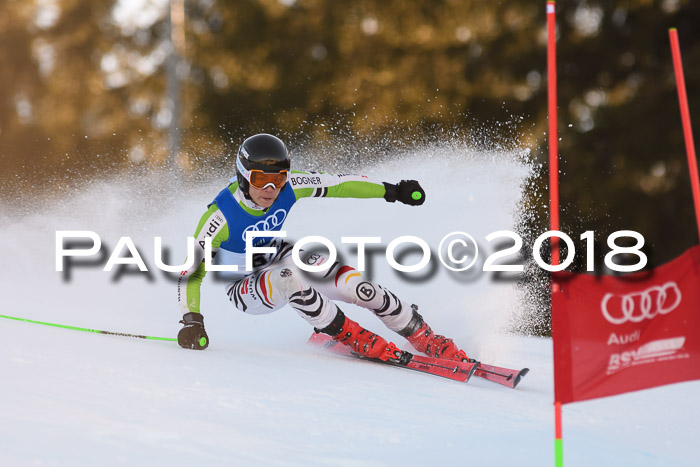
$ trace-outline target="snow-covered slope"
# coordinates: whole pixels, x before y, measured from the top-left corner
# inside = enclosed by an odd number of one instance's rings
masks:
[[[451,273],[438,263],[412,280],[394,272],[379,253],[372,257],[371,277],[419,307],[433,328],[454,338],[473,357],[502,366],[530,366],[531,372],[516,391],[476,378],[464,384],[332,355],[304,344],[312,330],[289,307],[265,316],[245,316],[228,302],[221,283],[206,277],[202,305],[212,346],[204,352],[185,351],[173,343],[92,334],[0,319],[0,465],[510,465],[553,465],[553,433],[551,340],[508,335],[503,332],[510,318],[520,310],[520,294],[511,283],[496,281],[486,273]],[[205,206],[225,183],[229,173],[218,179],[169,194],[158,180],[143,178],[94,184],[58,202],[5,211],[5,223],[0,229],[2,252],[3,314],[82,327],[160,336],[175,336],[179,327],[174,284],[154,268],[152,237],[162,236],[175,263],[185,256],[184,236],[191,235]],[[435,251],[443,235],[458,230],[472,234],[486,255],[490,250],[483,236],[495,230],[514,229],[516,206],[528,168],[513,152],[478,153],[465,148],[429,147],[363,171],[381,180],[420,179],[428,194],[423,207],[411,207],[374,200],[307,199],[299,203],[285,226],[291,239],[318,234],[333,240],[349,265],[357,264],[352,250],[340,248],[340,236],[381,236],[383,245],[402,234],[423,237]],[[700,464],[700,446],[697,442],[700,383],[693,382],[564,407],[565,465],[691,466]],[[152,274],[107,274],[97,267],[73,269],[70,283],[54,270],[56,230],[90,230],[98,233],[110,251],[121,236],[131,236],[152,270]],[[404,346],[406,342],[382,328],[381,323],[364,309],[341,304],[350,316]],[[416,262],[418,256],[409,254],[403,261]]]

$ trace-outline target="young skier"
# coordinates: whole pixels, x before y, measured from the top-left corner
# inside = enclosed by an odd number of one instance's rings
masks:
[[[292,245],[280,238],[257,237],[252,244],[256,247],[275,247],[276,253],[254,255],[253,271],[245,271],[246,232],[280,230],[292,207],[299,199],[313,197],[366,198],[383,198],[389,202],[399,201],[409,205],[422,205],[426,195],[417,181],[403,180],[397,185],[372,181],[365,176],[311,172],[290,171],[290,158],[285,144],[277,137],[267,134],[258,134],[246,139],[241,146],[236,159],[237,175],[229,186],[221,191],[201,218],[195,233],[196,257],[192,270],[182,272],[178,282],[178,300],[183,316],[177,342],[182,348],[206,349],[209,342],[200,308],[200,286],[205,274],[204,240],[211,236],[212,254],[216,254],[216,264],[238,265],[240,274],[226,285],[227,295],[237,308],[245,313],[258,314],[273,312],[289,304],[318,332],[323,332],[368,358],[390,359],[397,347],[347,317],[332,300],[352,303],[371,310],[389,328],[407,339],[416,350],[436,357],[466,361],[468,356],[448,338],[435,334],[417,311],[417,306],[407,304],[381,285],[365,280],[360,272],[337,262],[324,272],[311,273],[300,270],[291,259]],[[320,265],[328,259],[321,254],[307,254],[301,259],[308,265]]]

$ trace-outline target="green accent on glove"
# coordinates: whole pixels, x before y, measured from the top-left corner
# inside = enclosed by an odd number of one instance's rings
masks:
[[[419,200],[422,198],[422,194],[418,191],[414,191],[411,195],[411,197],[415,200]]]
[[[207,338],[203,336],[199,340],[199,344],[201,347],[205,347],[207,343]]]

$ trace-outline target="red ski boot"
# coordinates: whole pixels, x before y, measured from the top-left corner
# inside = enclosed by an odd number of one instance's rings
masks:
[[[370,358],[377,358],[381,360],[386,361],[395,356],[393,351],[398,350],[394,344],[390,344],[382,337],[369,331],[347,317],[338,309],[336,317],[331,325],[324,329],[317,331],[327,333],[335,340],[349,347],[355,352],[363,356]]]
[[[416,312],[417,307],[414,306],[413,316],[409,324],[400,334],[406,338],[415,349],[432,357],[461,361],[469,361],[469,359],[463,350],[461,350],[454,344],[453,340],[441,335],[436,335],[423,319],[421,315]]]
[[[342,326],[340,333],[332,338],[349,347],[355,352],[369,358],[378,358],[382,360],[386,360],[390,357],[385,355],[389,344],[384,338],[367,330],[351,319],[345,317],[345,321]]]

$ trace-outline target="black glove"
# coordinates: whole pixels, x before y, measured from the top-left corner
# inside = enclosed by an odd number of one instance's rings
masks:
[[[386,191],[384,198],[387,202],[392,202],[399,201],[405,204],[416,206],[417,205],[422,205],[425,200],[425,193],[418,181],[412,180],[403,180],[396,185],[387,183],[383,183],[385,187]]]
[[[203,317],[200,313],[189,312],[183,315],[183,319],[179,322],[185,325],[183,327],[178,334],[178,343],[181,347],[189,349],[202,350],[206,349],[209,344],[208,336],[204,328]]]

